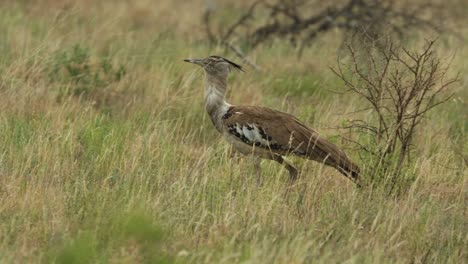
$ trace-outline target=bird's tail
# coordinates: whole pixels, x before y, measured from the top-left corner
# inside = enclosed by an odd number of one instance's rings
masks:
[[[359,176],[360,174],[360,170],[359,166],[348,157],[341,149],[330,143],[328,145],[328,153],[327,157],[324,161],[325,165],[327,165],[335,168],[341,173],[359,186],[360,186],[360,180]]]
[[[298,126],[293,130],[297,133],[295,135],[297,138],[295,144],[300,146],[304,142],[309,142],[306,146],[302,146],[303,150],[305,150],[307,158],[320,162],[322,162],[326,165],[336,168],[341,173],[360,186],[359,179],[360,170],[359,166],[348,157],[345,152],[329,141],[321,137],[317,132],[301,123],[297,122]]]
[[[344,175],[349,178],[354,182],[360,187],[360,177],[359,179],[360,170],[359,166],[347,157],[344,158],[346,159],[341,160],[338,164],[334,164],[338,166],[334,166],[338,171]]]

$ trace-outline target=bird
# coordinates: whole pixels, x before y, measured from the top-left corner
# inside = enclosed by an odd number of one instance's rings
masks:
[[[295,117],[287,113],[261,106],[252,106],[234,105],[227,102],[225,96],[227,85],[227,76],[234,70],[245,72],[240,65],[220,56],[213,55],[203,59],[189,58],[183,61],[195,64],[202,67],[205,73],[206,83],[204,102],[206,110],[215,128],[232,147],[239,153],[253,157],[257,183],[260,184],[260,163],[262,159],[275,161],[284,166],[289,173],[289,181],[296,182],[299,173],[297,168],[285,160],[285,156],[295,156],[319,162],[334,168],[359,186],[360,167],[348,157],[345,152]]]

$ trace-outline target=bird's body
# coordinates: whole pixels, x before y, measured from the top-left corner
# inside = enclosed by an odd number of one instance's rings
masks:
[[[245,155],[251,155],[257,158],[256,167],[259,174],[259,159],[267,159],[276,161],[284,165],[289,172],[292,180],[296,179],[298,173],[296,168],[284,160],[283,156],[293,155],[323,163],[336,169],[354,181],[358,181],[359,167],[350,160],[344,152],[293,116],[283,112],[264,107],[252,106],[238,106],[229,104],[225,100],[225,93],[227,86],[227,76],[231,68],[242,69],[239,65],[217,56],[212,56],[202,60],[196,60],[190,59],[186,61],[201,65],[205,69],[207,80],[205,98],[205,107],[214,126],[237,151]]]

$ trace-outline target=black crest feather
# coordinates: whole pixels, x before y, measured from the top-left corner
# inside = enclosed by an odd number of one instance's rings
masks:
[[[220,56],[212,55],[214,56],[210,56],[210,57],[218,59],[221,59],[229,63],[231,66],[240,71],[245,72],[242,68],[242,66],[231,61],[227,59]]]

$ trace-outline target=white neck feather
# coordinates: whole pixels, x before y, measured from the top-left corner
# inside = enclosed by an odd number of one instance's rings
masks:
[[[207,84],[205,94],[205,108],[209,115],[213,123],[217,130],[222,131],[222,117],[228,110],[231,105],[225,101],[224,97],[225,95],[225,81],[219,80],[214,80],[208,77],[207,80]]]

